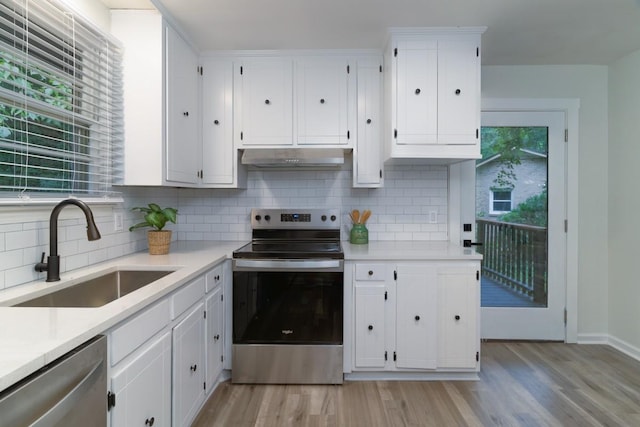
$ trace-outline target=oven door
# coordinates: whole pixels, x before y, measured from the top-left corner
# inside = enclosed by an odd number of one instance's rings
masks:
[[[233,344],[246,344],[341,345],[343,341],[343,261],[331,259],[311,260],[271,260],[235,259],[233,266]]]

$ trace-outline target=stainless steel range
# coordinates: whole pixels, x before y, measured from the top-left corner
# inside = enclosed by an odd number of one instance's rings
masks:
[[[251,214],[252,242],[233,252],[233,338],[232,383],[339,384],[343,382],[343,254],[340,243],[340,214],[338,210],[323,209],[253,209]]]

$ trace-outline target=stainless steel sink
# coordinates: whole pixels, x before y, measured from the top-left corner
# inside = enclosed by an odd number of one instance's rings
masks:
[[[157,280],[173,272],[174,271],[142,270],[118,270],[79,283],[63,289],[16,304],[13,307],[99,307],[104,305],[128,294]]]

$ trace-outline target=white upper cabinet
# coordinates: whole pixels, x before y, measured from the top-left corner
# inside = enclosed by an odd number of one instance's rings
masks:
[[[258,58],[240,58],[235,64],[234,104],[235,114],[235,131],[236,145],[240,147],[255,146],[291,146],[293,142],[293,84],[292,75],[293,63],[290,58],[266,57]]]
[[[386,157],[404,159],[437,159],[443,162],[480,158],[480,39],[484,28],[473,28],[392,30],[389,44],[384,57],[390,66],[390,72],[386,77],[386,90],[389,115],[388,119]]]
[[[297,144],[302,145],[347,145],[351,136],[349,125],[353,114],[350,104],[355,97],[349,93],[354,88],[351,79],[351,69],[348,58],[321,57],[303,57],[296,60],[295,65],[297,110]]]
[[[166,181],[191,184],[198,184],[200,157],[197,152],[200,146],[198,136],[198,56],[173,28],[165,25],[166,71],[165,83],[166,103],[165,135],[166,141]]]

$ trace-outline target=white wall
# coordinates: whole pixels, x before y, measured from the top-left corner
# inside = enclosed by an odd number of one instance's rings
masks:
[[[638,278],[638,244],[640,240],[640,230],[638,226],[638,214],[640,210],[640,192],[637,187],[640,180],[640,170],[638,163],[640,156],[640,50],[611,65],[609,75],[609,201],[609,334],[622,347],[626,345],[634,347],[635,354],[640,354],[640,288]]]
[[[579,241],[578,282],[578,339],[588,339],[589,335],[606,336],[608,329],[608,262],[607,258],[608,230],[607,194],[608,190],[608,98],[608,71],[606,66],[487,66],[482,68],[482,96],[496,98],[580,98],[579,136],[579,214],[578,237]]]

